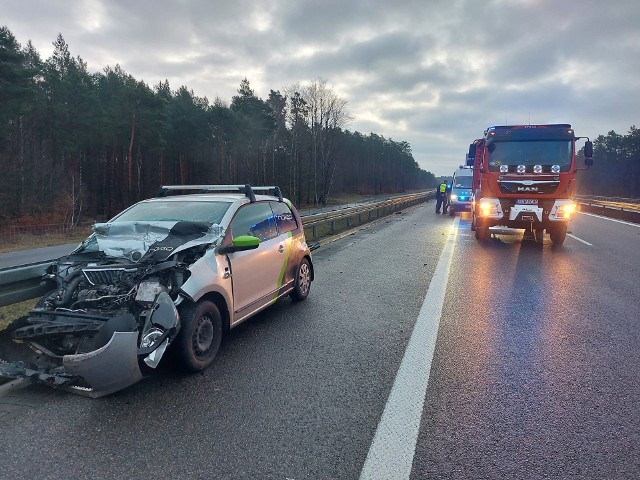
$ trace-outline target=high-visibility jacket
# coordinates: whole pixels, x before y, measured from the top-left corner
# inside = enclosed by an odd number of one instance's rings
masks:
[[[439,191],[441,194],[445,193],[447,188],[447,184],[445,183],[443,183],[439,185]]]

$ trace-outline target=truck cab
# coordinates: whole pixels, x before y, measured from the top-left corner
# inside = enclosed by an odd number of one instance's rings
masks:
[[[542,242],[545,231],[549,233],[553,243],[562,244],[566,236],[568,223],[577,209],[572,199],[576,185],[575,174],[579,169],[576,164],[576,139],[587,138],[584,148],[585,163],[587,167],[592,164],[592,144],[587,137],[576,137],[573,128],[568,124],[493,126],[486,129],[483,137],[470,144],[467,165],[473,167],[473,186],[472,227],[479,242],[485,240],[490,236],[489,228],[495,226],[524,229],[533,235],[537,241]]]

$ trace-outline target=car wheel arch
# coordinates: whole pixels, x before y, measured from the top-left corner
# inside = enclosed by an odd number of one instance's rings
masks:
[[[229,331],[230,327],[230,318],[229,309],[226,301],[222,294],[214,291],[210,291],[205,294],[198,299],[199,302],[204,300],[209,301],[215,304],[219,311],[223,321],[223,335]]]

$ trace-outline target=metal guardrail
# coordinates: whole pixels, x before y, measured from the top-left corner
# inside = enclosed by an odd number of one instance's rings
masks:
[[[342,221],[346,222],[346,228],[350,228],[352,220],[357,218],[357,223],[360,224],[386,216],[399,210],[425,201],[435,197],[435,190],[416,194],[404,195],[377,202],[321,213],[306,215],[302,217],[304,227],[311,229],[311,239],[316,241],[319,237],[318,227],[324,224],[329,224],[331,232],[336,232],[337,222]],[[0,269],[0,307],[10,305],[42,296],[51,289],[51,284],[42,281],[42,276],[49,265],[56,260],[52,259],[46,261],[25,265]],[[362,217],[366,215],[366,220]]]
[[[47,291],[51,290],[51,285],[42,281],[42,276],[45,272],[46,268],[51,264],[52,260],[47,261],[7,268],[0,269],[0,306],[5,306],[35,298],[44,295]]]
[[[608,217],[629,221],[635,223],[640,223],[640,199],[633,199],[613,197],[585,196],[575,196],[574,199],[579,205],[581,211],[593,213]]]
[[[596,196],[586,195],[578,195],[573,198],[582,201],[595,201],[610,202],[614,202],[634,204],[640,204],[640,198],[635,198],[613,197]]]

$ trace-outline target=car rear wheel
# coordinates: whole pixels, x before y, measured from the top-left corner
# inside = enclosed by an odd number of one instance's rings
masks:
[[[191,372],[197,372],[206,369],[213,361],[218,352],[222,337],[222,318],[216,305],[212,302],[204,300],[197,303],[188,305],[180,310],[181,328],[175,340],[176,353],[184,369]]]
[[[289,296],[295,301],[300,301],[306,299],[309,293],[311,284],[311,269],[309,261],[304,257],[297,268],[294,288]]]

